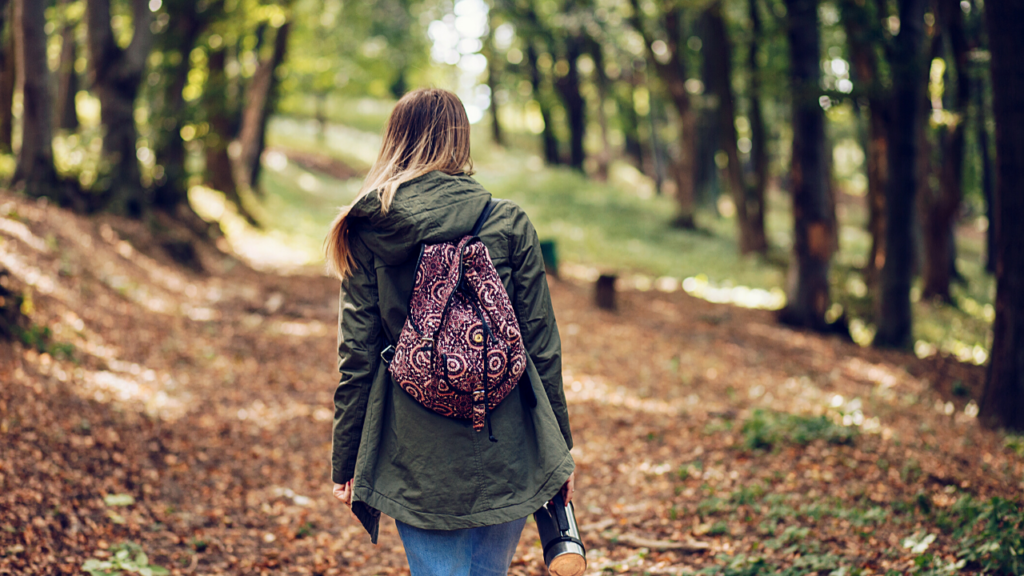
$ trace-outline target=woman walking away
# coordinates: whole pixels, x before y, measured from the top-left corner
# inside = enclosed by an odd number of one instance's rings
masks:
[[[348,505],[376,543],[381,512],[395,518],[413,576],[506,575],[527,516],[561,492],[567,503],[573,497],[574,463],[569,452],[572,442],[562,384],[560,343],[536,231],[522,209],[509,201],[497,201],[471,177],[470,128],[464,107],[454,94],[436,88],[407,93],[397,104],[388,121],[380,154],[356,199],[339,213],[324,244],[329,268],[341,281],[338,341],[340,382],[335,393],[332,464],[335,497]]]

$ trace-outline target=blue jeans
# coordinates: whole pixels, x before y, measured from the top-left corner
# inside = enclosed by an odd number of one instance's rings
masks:
[[[396,521],[396,525],[405,549],[412,576],[506,576],[527,518],[523,518],[511,522],[490,526],[448,531],[442,530],[425,530]]]

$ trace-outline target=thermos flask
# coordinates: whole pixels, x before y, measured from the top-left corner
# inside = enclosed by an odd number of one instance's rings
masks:
[[[544,559],[550,573],[554,576],[581,576],[587,567],[585,548],[581,540],[572,504],[565,505],[562,495],[558,494],[553,499],[538,510],[534,514],[544,553]]]

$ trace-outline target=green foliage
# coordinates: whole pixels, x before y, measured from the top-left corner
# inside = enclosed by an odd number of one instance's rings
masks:
[[[858,429],[837,424],[824,416],[814,417],[795,415],[757,409],[743,424],[741,431],[744,438],[744,445],[749,449],[768,449],[783,443],[794,444],[804,446],[816,440],[823,440],[831,444],[853,444]]]
[[[1014,452],[1019,456],[1024,457],[1024,435],[1020,435],[1008,434],[1004,440],[1004,446]]]
[[[973,522],[973,531],[961,540],[959,556],[972,564],[979,565],[984,573],[1009,574],[1016,576],[1024,575],[1024,506],[1020,503],[1013,502],[997,497],[981,506],[963,506],[965,526],[971,514],[978,513]]]
[[[52,339],[52,330],[47,326],[42,326],[35,324],[31,324],[28,328],[14,327],[17,336],[24,346],[34,349],[40,353],[47,353],[58,359],[66,359],[70,360],[74,359],[75,346],[69,343],[54,342]]]
[[[169,574],[168,570],[159,566],[149,564],[149,558],[139,545],[129,540],[112,546],[110,550],[111,554],[110,558],[105,560],[90,558],[83,563],[81,569],[93,576],[115,576],[123,574],[138,574],[142,576],[160,576]]]

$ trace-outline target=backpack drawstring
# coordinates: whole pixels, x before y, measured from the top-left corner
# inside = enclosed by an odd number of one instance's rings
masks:
[[[484,396],[485,418],[488,430],[488,439],[492,442],[496,442],[498,441],[494,435],[491,420],[491,412],[489,408],[489,394],[488,375],[489,371],[488,362],[488,346],[490,339],[489,335],[485,334],[484,353],[484,370],[483,374],[484,386]]]

